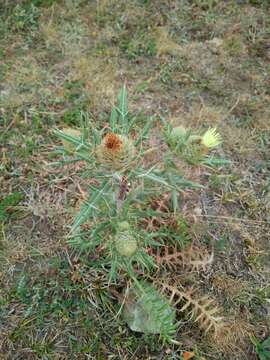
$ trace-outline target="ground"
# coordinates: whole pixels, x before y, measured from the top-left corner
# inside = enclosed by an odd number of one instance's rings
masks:
[[[270,242],[270,157],[270,8],[268,0],[209,1],[87,0],[34,0],[19,1],[5,0],[0,9],[0,249],[0,326],[0,359],[181,359],[185,351],[193,351],[197,359],[258,359],[251,337],[261,342],[270,336]],[[153,115],[175,124],[198,129],[217,127],[223,138],[220,154],[230,161],[230,165],[214,170],[206,170],[200,175],[206,189],[189,193],[184,197],[183,216],[191,224],[194,240],[213,245],[215,256],[211,270],[199,275],[197,285],[216,298],[225,318],[231,319],[236,342],[227,347],[216,345],[188,322],[182,325],[176,337],[181,345],[161,345],[157,337],[133,333],[115,312],[110,297],[102,286],[102,276],[83,268],[78,257],[66,243],[67,226],[76,212],[88,180],[79,178],[80,166],[55,167],[56,156],[54,148],[58,141],[51,131],[57,127],[80,126],[82,112],[87,113],[93,122],[106,125],[111,107],[124,81],[128,88],[130,110],[142,117]],[[192,177],[191,169],[184,176]],[[196,226],[196,221],[205,226]]]

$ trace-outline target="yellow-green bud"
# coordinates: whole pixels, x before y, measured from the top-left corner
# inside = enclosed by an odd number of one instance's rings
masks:
[[[187,129],[185,127],[181,126],[177,126],[172,129],[169,136],[170,136],[170,140],[174,142],[174,143],[178,143],[177,142],[185,137],[187,133]]]
[[[130,229],[130,225],[127,221],[123,221],[118,223],[118,227],[119,231],[125,231]]]

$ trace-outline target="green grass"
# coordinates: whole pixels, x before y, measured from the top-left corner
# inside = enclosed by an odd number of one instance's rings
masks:
[[[184,351],[195,351],[196,359],[240,360],[266,356],[269,336],[269,191],[270,93],[268,80],[270,55],[267,43],[270,32],[270,21],[268,1],[124,1],[105,0],[96,2],[38,0],[34,1],[6,1],[0,12],[0,275],[0,351],[3,359],[85,359],[144,359],[157,356],[167,359],[180,359]],[[109,123],[111,107],[124,80],[129,90],[129,107],[133,113],[139,113],[142,128],[148,115],[160,116],[175,126],[182,125],[200,131],[210,126],[217,126],[225,141],[219,155],[231,161],[227,166],[197,173],[195,168],[183,168],[189,181],[203,183],[204,189],[183,192],[178,223],[182,236],[179,242],[184,247],[192,242],[214,248],[215,258],[212,269],[205,274],[188,274],[183,281],[188,284],[195,284],[199,291],[215,297],[234,330],[229,348],[216,344],[188,321],[183,321],[176,336],[181,345],[162,345],[156,336],[148,336],[130,331],[119,315],[119,303],[107,288],[103,272],[95,269],[96,258],[79,255],[66,244],[68,229],[90,185],[96,184],[90,173],[84,173],[83,164],[66,164],[64,168],[52,165],[58,158],[54,150],[57,140],[51,131],[56,127],[81,127],[82,119],[100,129]],[[159,234],[175,241],[172,229],[164,224]],[[153,130],[153,144],[159,144],[159,127]],[[78,171],[84,174],[83,179],[76,176]],[[117,289],[122,284],[113,284]]]

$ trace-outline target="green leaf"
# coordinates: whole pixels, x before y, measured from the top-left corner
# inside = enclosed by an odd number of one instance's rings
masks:
[[[92,136],[93,145],[95,146],[96,144],[100,144],[101,140],[101,134],[96,128],[92,127],[92,132],[93,138]]]
[[[262,351],[264,352],[258,352],[259,359],[262,360],[269,360],[270,358],[270,352]]]
[[[173,209],[174,213],[176,213],[179,207],[178,204],[178,199],[177,192],[174,188],[171,193],[172,197],[172,201]]]
[[[269,337],[261,343],[254,337],[250,337],[250,338],[255,347],[255,350],[260,360],[269,360],[270,358],[270,350],[269,352],[270,344],[270,337]]]
[[[178,207],[178,199],[177,192],[174,188],[171,192],[171,196],[173,208],[174,213],[176,213],[178,209],[179,205]],[[177,185],[174,182],[174,180],[170,173],[168,174],[169,180],[171,185],[175,187]]]
[[[154,174],[155,173],[146,173],[144,174],[138,175],[138,177],[142,177],[147,178],[151,180],[167,187],[171,189],[174,189],[174,186],[170,185],[165,179],[159,176]]]
[[[83,223],[92,215],[93,211],[97,209],[96,206],[98,202],[103,196],[110,186],[110,182],[107,180],[103,182],[103,183],[100,190],[97,189],[94,193],[90,195],[89,199],[82,205],[79,213],[75,218],[75,219],[70,231],[72,233],[76,231],[80,226]]]
[[[111,130],[114,132],[116,128],[117,120],[118,115],[117,110],[115,107],[113,107],[111,113],[109,122]]]
[[[265,348],[269,348],[270,351],[270,336],[265,340],[263,341],[262,346]]]
[[[123,127],[123,128],[127,125],[126,122],[126,117],[128,113],[127,96],[127,94],[126,85],[124,84],[120,92],[119,97],[119,105],[118,109],[120,116],[121,124]]]
[[[178,189],[182,189],[186,187],[192,188],[203,189],[204,187],[204,186],[198,183],[196,183],[187,179],[186,179],[181,176],[175,175],[171,175],[172,180],[175,185],[176,188]]]
[[[137,119],[137,117],[135,116],[129,120],[129,122],[126,133],[128,134],[132,129],[134,124],[136,123]]]
[[[140,133],[135,143],[135,146],[137,146],[146,136],[149,132],[149,131],[152,126],[152,124],[155,119],[155,117],[154,116],[149,118],[146,124]]]
[[[143,177],[158,183],[165,186],[170,189],[180,191],[185,187],[201,188],[205,188],[201,184],[195,183],[191,181],[187,180],[182,177],[176,176],[178,175],[169,174],[170,180],[168,179],[167,181],[166,176],[166,174],[160,173],[160,174],[165,176],[163,177],[159,175],[155,174],[152,167],[148,172],[142,173],[137,173],[137,177]]]
[[[219,158],[213,157],[207,157],[201,162],[204,164],[210,166],[226,166],[231,164],[231,161],[230,161],[226,159]]]
[[[71,246],[83,252],[88,251],[93,249],[98,245],[99,245],[102,240],[104,237],[104,231],[107,227],[107,223],[105,222],[100,223],[102,224],[93,225],[93,229],[92,227],[89,232],[82,231],[84,232],[80,233],[79,231],[77,232],[67,240],[67,243]]]
[[[123,317],[132,331],[150,334],[159,334],[164,341],[171,341],[175,333],[178,324],[175,324],[175,310],[170,305],[167,299],[160,295],[156,289],[150,284],[144,282],[140,282],[136,285],[129,289],[126,303],[123,312]]]
[[[59,130],[53,130],[54,134],[63,140],[67,141],[74,145],[78,148],[84,148],[90,150],[91,148],[90,146],[82,141],[82,138],[78,138],[70,135],[65,134],[63,131]]]

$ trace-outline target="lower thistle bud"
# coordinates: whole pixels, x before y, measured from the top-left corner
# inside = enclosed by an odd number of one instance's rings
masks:
[[[137,242],[135,238],[132,233],[128,230],[124,231],[121,231],[116,234],[115,239],[115,245],[116,249],[120,255],[128,257],[132,256],[136,251],[137,249]]]

